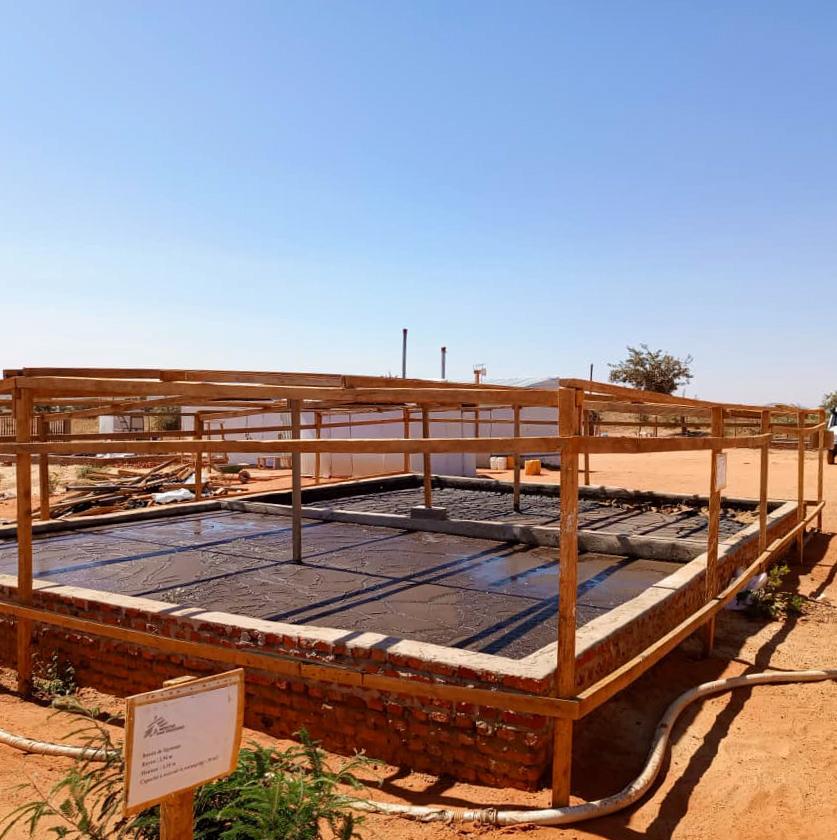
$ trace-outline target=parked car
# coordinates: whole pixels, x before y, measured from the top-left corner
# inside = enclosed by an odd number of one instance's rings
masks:
[[[837,408],[833,408],[828,421],[827,427],[826,442],[825,440],[828,464],[833,465],[837,456],[837,444],[834,439],[837,439]]]

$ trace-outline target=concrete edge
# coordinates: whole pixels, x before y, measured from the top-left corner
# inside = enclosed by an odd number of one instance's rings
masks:
[[[701,554],[676,571],[650,586],[640,594],[589,622],[577,630],[576,641],[576,656],[581,657],[605,637],[611,635],[651,608],[656,607],[674,592],[687,586],[705,573],[707,558],[705,549]],[[757,522],[750,525],[734,536],[719,543],[719,560],[731,553],[739,550],[748,543],[759,538],[759,526]],[[533,665],[539,662],[539,671],[543,672],[554,665],[557,654],[557,641],[542,648],[525,658],[526,662]],[[796,515],[797,506],[796,502],[786,502],[768,515],[768,526],[783,520],[787,517]],[[728,581],[722,581],[720,585],[725,586]]]
[[[302,507],[302,517],[315,520],[341,522],[410,531],[424,531],[504,542],[516,542],[528,545],[558,548],[560,531],[558,527],[518,525],[487,520],[449,520],[417,519],[401,514],[388,514],[307,506]],[[608,532],[580,530],[579,535],[579,549],[588,552],[676,562],[689,562],[703,550],[703,542],[696,540],[667,540],[650,537],[613,534]],[[282,504],[239,500],[228,500],[221,503],[224,509],[287,516],[291,514],[291,506]]]

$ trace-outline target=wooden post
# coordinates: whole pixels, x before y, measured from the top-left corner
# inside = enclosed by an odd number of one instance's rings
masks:
[[[194,492],[196,499],[202,498],[203,479],[202,475],[203,459],[203,455],[201,451],[195,452],[194,477]],[[197,413],[194,418],[194,435],[196,439],[200,440],[203,436],[204,427],[202,418]],[[211,460],[211,452],[210,454],[210,462]]]
[[[411,429],[410,410],[407,408],[403,408],[403,415],[404,439],[410,439],[411,433]],[[403,471],[407,473],[411,472],[411,463],[410,454],[405,452],[404,454],[403,467]]]
[[[711,600],[718,593],[718,562],[721,491],[717,488],[718,476],[717,472],[718,456],[722,450],[714,450],[710,450],[710,485],[709,492],[708,527],[705,580],[705,602]],[[724,409],[719,406],[711,408],[711,433],[713,437],[724,437]],[[714,615],[704,626],[703,655],[708,656],[714,647],[715,621]]]
[[[769,461],[769,447],[770,443],[769,439],[761,446],[760,457],[760,481],[759,504],[759,554],[763,553],[767,546],[767,512]],[[766,410],[761,412],[761,434],[769,434],[771,424],[770,411]]]
[[[825,452],[825,429],[821,429],[818,434],[818,463],[817,486],[817,502],[821,503],[823,499],[824,466]],[[817,517],[817,527],[818,531],[822,532],[823,524],[823,513],[821,509]],[[824,424],[826,420],[826,413],[824,409],[820,409],[818,416],[818,424]]]
[[[301,453],[297,450],[291,453],[292,487],[292,539],[293,547],[292,554],[294,563],[302,563],[302,511]],[[299,400],[290,400],[289,404],[291,419],[291,435],[294,440],[299,439],[301,434],[301,405]]]
[[[521,472],[520,465],[521,457],[520,453],[514,453],[513,488],[513,510],[520,513],[521,486]],[[513,435],[515,439],[520,438],[521,432],[521,427],[520,416],[521,410],[519,405],[513,406],[514,418]]]
[[[576,693],[575,675],[576,605],[578,572],[577,565],[578,547],[577,543],[578,483],[578,453],[564,450],[561,455],[559,573],[558,632],[556,683],[557,697],[570,697]],[[561,807],[569,804],[570,789],[573,724],[571,720],[556,718],[554,724],[552,784],[552,807]],[[576,393],[573,389],[559,388],[559,434],[563,436],[575,436],[577,419]]]
[[[315,454],[314,477],[314,484],[320,484],[321,462],[321,454],[318,450]],[[322,417],[322,413],[318,411],[314,413],[315,436],[317,440],[321,440]]]
[[[39,519],[43,521],[48,521],[51,517],[50,506],[50,488],[49,461],[47,452],[39,454],[39,502],[40,506]],[[45,419],[45,414],[42,412],[38,417],[38,436],[40,441],[46,442],[48,439],[48,420]]]
[[[423,453],[423,476],[424,504],[425,508],[432,508],[432,485],[431,462],[431,453]],[[422,406],[422,437],[426,439],[430,437],[429,428],[429,412],[427,406]]]
[[[804,521],[805,515],[804,486],[805,462],[805,438],[801,430],[805,424],[805,414],[801,411],[797,412],[798,439],[797,443],[798,455],[798,522]],[[804,546],[805,536],[805,529],[801,528],[797,538],[798,558],[797,558],[799,565],[803,563]]]
[[[31,605],[32,598],[32,483],[30,454],[18,454],[16,458],[17,536],[18,545],[17,600],[24,605]],[[26,697],[31,692],[31,620],[18,618],[16,624],[18,691]],[[26,443],[31,441],[32,407],[32,391],[28,389],[16,389],[14,396],[16,442]]]
[[[580,419],[579,430],[580,434],[586,436],[589,434],[588,423],[588,410],[582,407],[578,410]],[[589,487],[590,481],[590,457],[588,452],[583,453],[583,463],[584,485]],[[579,393],[583,399],[583,392],[579,392]]]
[[[160,804],[160,840],[192,840],[193,836],[194,816],[194,789],[190,789],[165,798]],[[164,687],[171,687],[194,681],[196,677],[189,675],[185,675],[162,682]]]
[[[194,816],[194,789],[190,789],[166,798],[160,803],[160,840],[192,840],[193,836]]]

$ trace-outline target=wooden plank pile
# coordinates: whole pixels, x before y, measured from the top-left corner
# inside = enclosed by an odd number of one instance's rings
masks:
[[[147,470],[132,468],[102,469],[91,469],[85,472],[84,478],[67,484],[68,493],[51,504],[52,517],[58,519],[70,516],[89,516],[155,505],[154,494],[175,490],[186,489],[194,493],[194,462],[184,463],[178,456]],[[222,494],[227,491],[223,488],[213,486],[211,482],[204,481],[203,496]]]

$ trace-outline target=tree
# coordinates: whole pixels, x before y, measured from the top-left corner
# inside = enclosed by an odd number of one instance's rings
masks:
[[[820,406],[829,412],[837,408],[837,390],[824,395]]]
[[[690,367],[693,359],[690,354],[682,360],[660,350],[651,351],[647,344],[640,344],[638,348],[627,346],[628,357],[616,364],[608,365],[611,369],[609,377],[611,382],[628,384],[639,389],[661,393],[671,394],[681,385],[689,382],[693,379]]]

